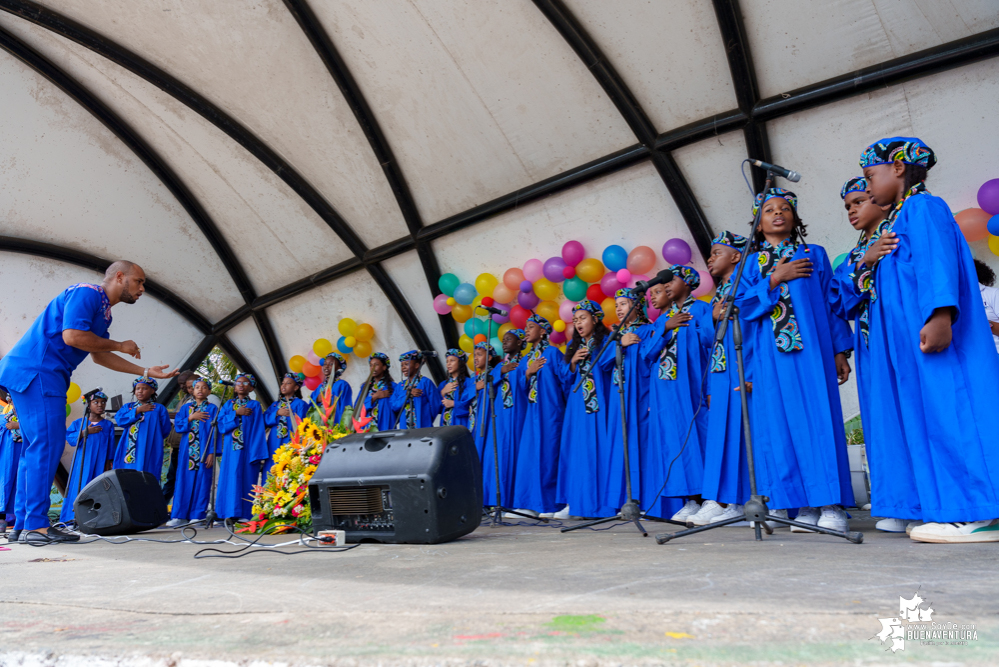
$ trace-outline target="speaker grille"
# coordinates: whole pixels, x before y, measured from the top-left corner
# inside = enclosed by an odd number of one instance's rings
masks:
[[[364,515],[381,514],[384,510],[382,495],[382,489],[378,487],[331,487],[328,489],[331,509],[331,515]]]

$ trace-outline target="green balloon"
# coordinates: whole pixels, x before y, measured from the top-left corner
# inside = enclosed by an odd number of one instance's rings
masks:
[[[71,407],[68,403],[66,406],[66,415],[67,417],[70,416],[71,411]]]
[[[563,291],[566,298],[572,301],[581,301],[586,298],[588,284],[577,276],[566,280],[563,284]]]
[[[485,323],[480,332],[487,335],[491,339],[498,336],[499,329],[500,325],[496,322],[490,318],[488,321],[488,332],[487,334]]]
[[[848,255],[847,252],[836,257],[833,262],[832,267],[834,271],[847,259]]]
[[[439,280],[438,285],[442,293],[449,297],[453,297],[455,289],[457,288],[461,281],[455,274],[448,273],[441,276]]]

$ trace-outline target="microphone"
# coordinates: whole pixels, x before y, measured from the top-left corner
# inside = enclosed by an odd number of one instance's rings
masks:
[[[789,170],[778,165],[771,164],[760,160],[749,159],[750,164],[754,166],[774,172],[777,175],[792,182],[800,182],[801,174],[795,171]]]
[[[434,358],[439,357],[436,351],[431,350],[429,351],[420,351],[420,354],[423,359]]]
[[[640,292],[646,292],[651,286],[659,285],[670,282],[674,279],[674,275],[672,271],[668,269],[664,269],[658,273],[655,277],[647,281],[638,281],[635,286],[634,290]]]
[[[496,307],[486,306],[479,305],[478,308],[486,311],[490,313],[495,315],[506,316],[508,312]]]
[[[234,382],[226,380],[221,380],[214,384],[219,384],[227,386],[232,387],[234,386]]]
[[[92,399],[93,395],[99,392],[103,392],[103,387],[97,387],[90,391],[85,393],[84,396],[89,404]]]

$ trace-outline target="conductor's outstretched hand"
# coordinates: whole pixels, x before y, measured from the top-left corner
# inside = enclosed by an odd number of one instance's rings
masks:
[[[148,377],[156,379],[168,379],[178,375],[179,371],[175,369],[172,371],[166,370],[169,368],[169,364],[164,364],[164,365],[149,367],[148,372]]]

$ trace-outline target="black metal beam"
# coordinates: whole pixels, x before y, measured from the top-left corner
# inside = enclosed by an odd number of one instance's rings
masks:
[[[236,366],[238,370],[251,373],[258,378],[262,377],[235,345],[225,336],[210,334],[199,343],[185,361],[176,368],[180,370],[195,370],[210,353],[216,345],[226,353]],[[176,377],[170,379],[158,393],[157,401],[163,405],[167,405],[179,389]],[[259,381],[255,390],[265,409],[274,399],[265,384]]]
[[[223,335],[218,337],[216,345],[226,353],[234,363],[239,371],[252,373],[256,378],[263,378],[249,361],[227,336]],[[273,401],[273,397],[264,383],[258,380],[257,385],[254,390],[258,398],[265,408]],[[277,379],[279,386],[283,372]]]
[[[656,150],[670,151],[735,130],[743,129],[749,120],[749,115],[738,108],[730,111],[719,114],[678,127],[660,134],[656,139],[655,146]]]
[[[623,79],[602,52],[600,48],[578,21],[562,0],[534,0],[534,3],[577,54],[614,104],[641,144],[650,149],[653,164],[671,195],[703,257],[708,257],[713,234],[710,225],[699,204],[672,155],[667,151],[656,149],[657,133],[652,123]]]
[[[748,38],[741,11],[739,0],[713,0],[714,9],[722,37],[737,101],[740,111],[749,117],[743,128],[749,158],[772,162],[772,158],[765,121],[753,116],[753,109],[760,99],[759,89]],[[754,185],[757,190],[762,189],[765,181],[765,174],[760,170],[752,170]]]

